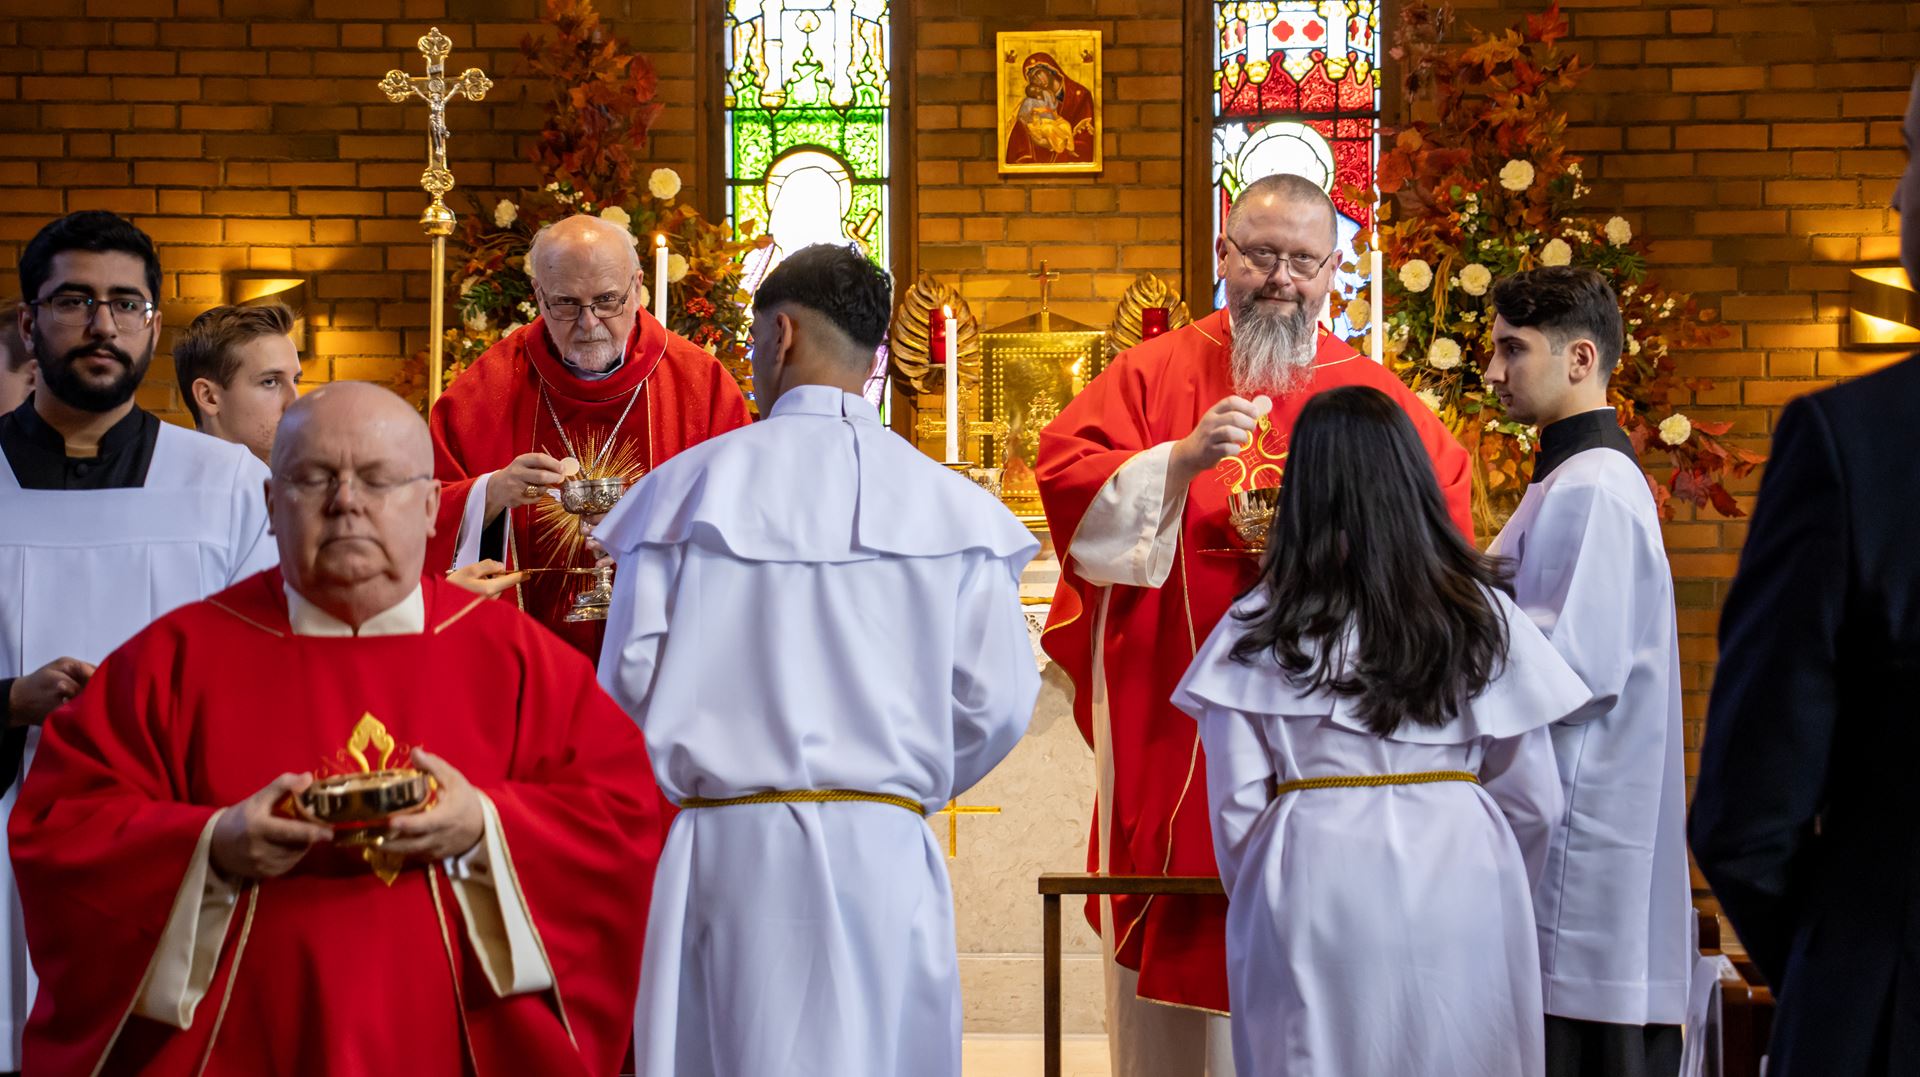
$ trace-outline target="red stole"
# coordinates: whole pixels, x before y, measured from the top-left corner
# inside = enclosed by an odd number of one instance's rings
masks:
[[[603,468],[635,478],[691,445],[749,422],[746,402],[730,374],[714,357],[668,331],[644,311],[640,311],[621,366],[605,380],[584,380],[556,355],[541,318],[501,340],[449,386],[429,416],[436,452],[435,475],[445,483],[435,537],[428,550],[428,569],[441,572],[451,567],[467,496],[475,478],[508,465],[517,456],[537,450],[559,459],[572,455],[588,466],[605,449]],[[591,567],[576,520],[551,502],[510,509],[512,567]],[[603,622],[565,623],[572,597],[591,583],[590,576],[540,572],[519,587],[518,600],[525,610],[591,658],[598,658]]]
[[[628,1045],[650,887],[665,829],[642,736],[597,685],[584,659],[504,602],[481,599],[436,579],[425,579],[426,633],[366,638],[293,637],[277,569],[163,617],[109,657],[85,692],[51,718],[9,826],[31,945],[42,984],[25,1040],[29,1072],[89,1073],[114,1041],[106,1073],[195,1074],[204,1054],[207,1073],[611,1074]],[[440,866],[410,865],[388,887],[350,849],[318,845],[287,874],[246,888],[230,922],[211,986],[185,1031],[128,1013],[202,828],[217,808],[243,800],[282,772],[309,770],[339,756],[355,724],[371,712],[401,745],[439,752],[495,803],[515,874],[555,978],[553,991],[498,998],[472,954],[460,908]]]
[[[1206,779],[1196,724],[1168,702],[1193,655],[1234,600],[1257,580],[1257,559],[1237,552],[1226,514],[1230,478],[1257,470],[1256,486],[1278,485],[1290,429],[1312,394],[1341,385],[1371,385],[1393,396],[1408,413],[1431,456],[1454,521],[1471,536],[1469,457],[1431,411],[1392,374],[1331,336],[1324,336],[1307,387],[1275,399],[1270,428],[1248,451],[1195,480],[1188,490],[1174,565],[1162,588],[1114,587],[1108,600],[1104,669],[1111,722],[1114,800],[1095,809],[1112,815],[1108,868],[1113,874],[1216,875],[1206,800]],[[1125,352],[1062,411],[1041,435],[1036,474],[1062,570],[1042,645],[1075,682],[1075,718],[1092,744],[1092,631],[1100,590],[1077,576],[1071,561],[1071,542],[1090,503],[1117,469],[1142,450],[1186,436],[1212,406],[1232,393],[1228,319],[1218,313]],[[1115,897],[1117,960],[1139,972],[1140,997],[1225,1012],[1228,1008],[1224,950],[1225,898]],[[1095,817],[1089,867],[1097,871],[1102,823]],[[1087,913],[1097,928],[1097,903],[1090,901]]]

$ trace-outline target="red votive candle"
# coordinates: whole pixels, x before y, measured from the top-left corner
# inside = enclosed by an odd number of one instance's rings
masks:
[[[1164,307],[1154,307],[1142,309],[1142,340],[1149,340],[1168,331],[1169,310]]]

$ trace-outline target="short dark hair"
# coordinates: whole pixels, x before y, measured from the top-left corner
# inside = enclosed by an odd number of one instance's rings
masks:
[[[1506,562],[1479,552],[1455,530],[1429,457],[1403,407],[1377,388],[1345,385],[1312,396],[1292,426],[1289,453],[1260,578],[1249,592],[1265,600],[1233,614],[1247,627],[1230,651],[1232,659],[1249,664],[1270,657],[1296,687],[1351,698],[1360,721],[1377,736],[1390,736],[1405,723],[1432,728],[1447,725],[1500,673],[1509,644],[1505,616],[1491,592],[1509,589]]]
[[[1603,382],[1609,378],[1622,353],[1624,328],[1618,297],[1602,273],[1583,266],[1542,267],[1516,273],[1500,281],[1491,293],[1496,313],[1510,325],[1540,329],[1556,352],[1577,336],[1593,341],[1598,355],[1598,372]]]
[[[283,304],[273,303],[256,306],[218,306],[199,315],[175,343],[172,354],[177,380],[185,404],[197,427],[203,421],[191,387],[197,379],[205,378],[225,388],[229,386],[238,371],[239,361],[232,351],[236,346],[260,337],[289,335],[295,323],[293,312]]]
[[[756,310],[766,310],[783,303],[794,304],[819,314],[863,348],[876,350],[886,337],[891,315],[891,286],[886,272],[850,245],[824,244],[810,245],[788,256],[761,282],[754,299]]]
[[[150,237],[126,219],[106,210],[91,210],[72,213],[48,223],[27,243],[18,266],[25,300],[36,300],[49,277],[53,259],[57,254],[69,251],[107,252],[116,251],[134,255],[144,261],[149,298],[157,303],[160,293],[161,265]]]

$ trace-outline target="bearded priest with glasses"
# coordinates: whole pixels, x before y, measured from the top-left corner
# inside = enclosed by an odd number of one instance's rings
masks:
[[[44,718],[81,690],[106,655],[158,617],[276,564],[277,552],[267,530],[264,465],[243,447],[162,422],[133,401],[154,354],[162,323],[156,305],[162,270],[150,237],[111,212],[86,210],[49,223],[26,245],[18,266],[26,301],[17,313],[21,336],[38,364],[38,387],[24,404],[0,417],[0,732],[0,816],[12,814],[22,774],[33,764]],[[11,864],[0,844],[0,916],[14,926],[0,929],[0,1072],[21,1069],[21,1035],[37,986],[22,935]]]
[[[1318,184],[1297,175],[1279,174],[1253,181],[1235,199],[1215,248],[1228,308],[1121,354],[1041,434],[1036,475],[1063,571],[1042,644],[1074,681],[1076,719],[1096,754],[1099,786],[1089,852],[1090,870],[1117,875],[1212,876],[1217,872],[1208,819],[1206,764],[1195,727],[1169,701],[1187,665],[1234,599],[1257,581],[1259,559],[1237,552],[1227,510],[1231,490],[1279,486],[1293,423],[1313,394],[1338,386],[1367,384],[1390,395],[1413,420],[1458,527],[1471,536],[1468,455],[1427,407],[1390,372],[1318,329],[1338,260],[1336,208]],[[1117,1076],[1216,1077],[1234,1072],[1228,1031],[1224,896],[1139,896],[1096,899],[1087,910],[1107,949],[1107,1021]]]
[[[592,569],[596,558],[586,548],[579,518],[562,511],[554,488],[566,478],[637,477],[685,449],[750,421],[745,399],[725,368],[710,354],[668,330],[647,313],[634,236],[625,228],[596,216],[577,214],[537,233],[525,260],[540,315],[496,344],[446,389],[429,416],[435,450],[435,476],[446,483],[427,565],[440,572],[489,558],[519,569]],[[599,655],[604,622],[566,622],[573,596],[592,583],[587,575],[561,571],[530,574],[514,589],[519,606],[591,658]]]

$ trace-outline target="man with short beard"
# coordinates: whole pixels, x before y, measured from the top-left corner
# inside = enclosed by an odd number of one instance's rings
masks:
[[[1470,538],[1469,457],[1429,409],[1386,370],[1317,328],[1338,259],[1335,207],[1318,184],[1283,173],[1251,182],[1232,205],[1215,250],[1229,308],[1123,353],[1042,432],[1036,474],[1063,570],[1042,644],[1074,682],[1076,719],[1095,752],[1099,790],[1089,854],[1090,870],[1115,875],[1214,876],[1217,872],[1208,819],[1205,770],[1196,727],[1168,701],[1197,648],[1228,608],[1257,578],[1258,558],[1241,553],[1226,510],[1230,491],[1279,485],[1292,424],[1312,394],[1340,385],[1369,385],[1391,395],[1410,415],[1431,458],[1454,520]],[[1101,897],[1087,911],[1108,953],[1107,1024],[1117,1075],[1171,1077],[1232,1074],[1225,950],[1225,897]]]
[[[648,314],[634,238],[626,228],[594,215],[577,215],[552,224],[536,235],[525,260],[540,316],[502,339],[450,385],[429,416],[435,447],[435,476],[446,482],[427,565],[440,572],[488,558],[514,569],[545,569],[513,588],[519,606],[593,659],[599,656],[604,622],[566,622],[573,596],[592,581],[578,572],[594,566],[578,518],[561,511],[553,487],[568,477],[619,477],[631,481],[682,450],[750,421],[745,400],[732,378],[712,355],[667,330]]]
[[[162,270],[149,237],[109,211],[86,211],[47,224],[26,246],[18,264],[25,300],[18,313],[19,330],[38,367],[39,387],[0,422],[0,666],[0,782],[9,788],[0,812],[11,812],[20,775],[31,763],[42,719],[86,685],[97,661],[156,618],[276,563],[263,494],[267,468],[243,448],[162,422],[132,400],[154,354],[161,323],[156,301]],[[19,1070],[20,1038],[35,985],[18,927],[0,934],[0,1071]],[[18,923],[11,865],[0,855],[0,915]]]

